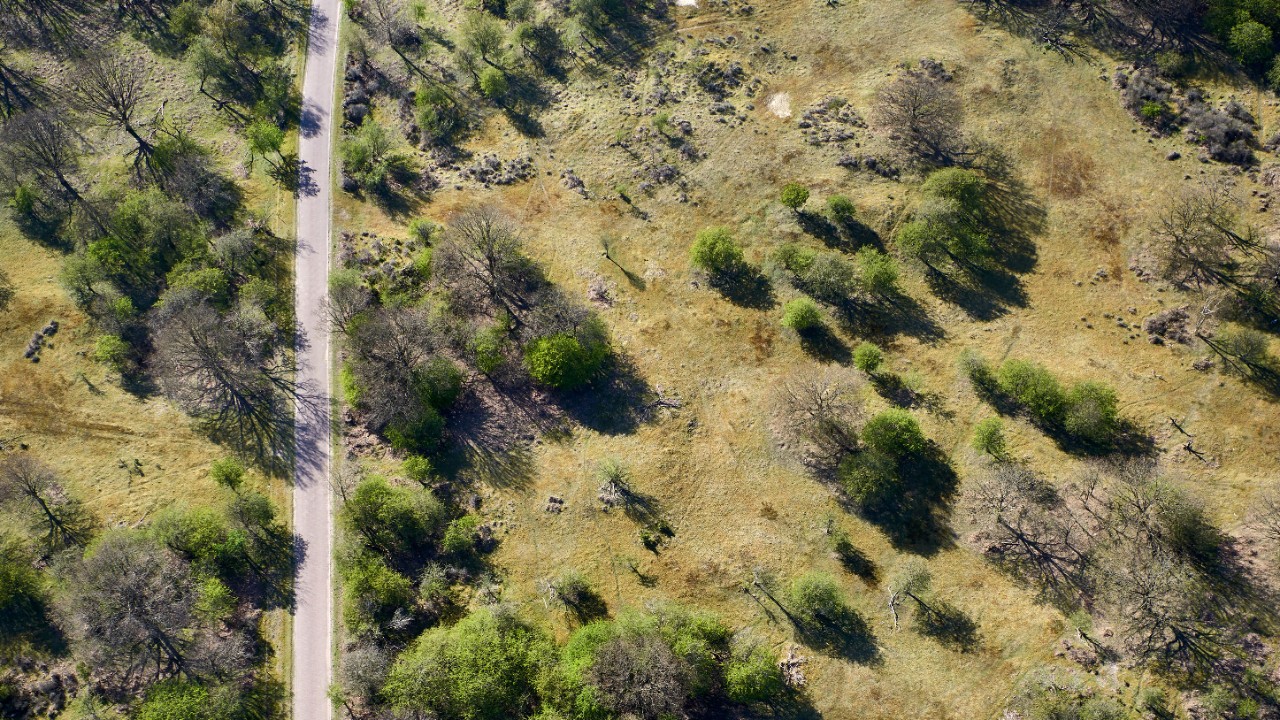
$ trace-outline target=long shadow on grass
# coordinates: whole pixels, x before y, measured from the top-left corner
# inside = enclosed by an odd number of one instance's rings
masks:
[[[862,516],[880,528],[896,548],[926,556],[930,556],[954,544],[954,537],[950,525],[950,506],[958,487],[958,477],[937,445],[930,442],[928,448],[917,456],[899,460],[897,471],[903,489],[892,498],[873,505],[855,508]]]
[[[736,305],[747,308],[765,310],[773,308],[776,304],[773,288],[769,279],[756,268],[743,264],[731,270],[719,273],[709,278],[709,284],[728,300]]]
[[[981,641],[977,623],[969,615],[959,608],[945,601],[932,600],[926,608],[922,608],[914,615],[913,628],[921,634],[937,641],[945,647],[965,653],[977,651]]]
[[[883,242],[874,230],[856,219],[845,221],[834,221],[819,213],[801,211],[796,214],[796,220],[803,232],[818,239],[829,248],[852,253],[863,247],[874,247],[883,250]]]
[[[633,360],[624,354],[615,352],[598,378],[594,380],[584,389],[560,397],[560,405],[571,418],[589,429],[608,435],[630,434],[647,420],[658,399],[656,394],[648,383],[640,374]]]

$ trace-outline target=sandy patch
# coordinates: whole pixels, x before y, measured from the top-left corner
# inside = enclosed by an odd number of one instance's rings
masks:
[[[791,106],[791,100],[789,94],[784,92],[780,92],[772,95],[768,98],[767,105],[769,111],[779,118],[785,119],[791,117],[792,113]]]
[[[675,0],[675,5],[683,7],[698,7],[698,0]]]

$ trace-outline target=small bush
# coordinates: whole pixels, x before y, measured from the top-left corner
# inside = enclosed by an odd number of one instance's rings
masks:
[[[487,98],[494,101],[501,101],[509,91],[509,82],[505,73],[498,68],[488,67],[481,72],[478,83],[482,94]]]
[[[997,381],[1000,389],[1015,400],[1034,416],[1044,422],[1056,422],[1061,419],[1066,401],[1062,388],[1055,377],[1043,366],[1023,360],[1009,360],[1001,365],[997,377]]]
[[[1067,395],[1064,422],[1064,427],[1067,432],[1076,437],[1093,443],[1102,444],[1112,440],[1119,426],[1116,394],[1109,386],[1095,382],[1083,382],[1074,386]]]
[[[882,507],[896,499],[902,489],[902,484],[895,459],[883,453],[871,451],[865,451],[847,456],[840,464],[837,475],[845,492],[853,502],[866,509],[872,510]]]
[[[505,323],[496,323],[478,331],[470,344],[476,368],[483,374],[490,375],[500,368],[506,360],[506,349],[509,344]]]
[[[897,459],[918,455],[926,449],[927,441],[916,420],[909,412],[899,409],[891,409],[879,413],[866,423],[862,432],[862,440],[870,450]]]
[[[815,254],[809,266],[799,277],[799,285],[803,291],[820,301],[835,305],[846,302],[857,289],[857,270],[840,252],[821,252]]]
[[[787,689],[777,658],[762,645],[754,645],[748,648],[735,647],[732,655],[724,669],[725,694],[731,701],[746,705],[772,702],[784,695]]]
[[[857,346],[853,353],[853,362],[856,368],[870,375],[874,375],[881,366],[883,362],[883,353],[877,345],[868,341],[865,341]]]
[[[425,486],[431,481],[434,476],[434,468],[432,462],[427,458],[415,455],[411,455],[402,462],[402,470],[407,478]]]
[[[132,349],[126,342],[117,335],[105,334],[98,337],[90,358],[106,366],[114,372],[124,375],[132,368]]]
[[[409,222],[408,229],[411,238],[425,244],[430,244],[439,227],[430,220],[425,218],[414,218]]]
[[[441,541],[441,550],[445,553],[458,556],[467,555],[475,549],[478,530],[482,520],[477,516],[472,514],[467,514],[450,522]]]
[[[445,424],[443,417],[433,407],[423,407],[417,416],[394,421],[388,425],[384,431],[384,435],[394,448],[399,451],[417,454],[430,454],[438,449],[442,441]]]
[[[972,443],[974,449],[996,459],[1003,459],[1007,457],[1006,441],[1003,421],[995,416],[980,421],[975,427]]]
[[[784,186],[780,194],[780,199],[783,205],[795,212],[799,212],[802,207],[807,203],[810,196],[810,191],[803,185],[796,183],[790,183]]]
[[[823,322],[821,312],[815,303],[807,298],[799,298],[785,303],[782,322],[783,326],[802,333],[821,326]]]
[[[691,249],[691,261],[694,267],[713,276],[721,276],[730,275],[738,271],[744,264],[743,252],[727,227],[714,227],[705,229],[699,232]]]
[[[994,372],[987,360],[974,351],[967,349],[961,353],[958,364],[962,374],[969,379],[976,390],[983,392],[989,392],[997,386]]]
[[[898,263],[892,256],[875,248],[866,247],[859,250],[855,256],[855,260],[858,270],[859,285],[863,291],[872,295],[887,296],[894,294],[897,290],[897,283],[899,275]]]
[[[794,580],[787,591],[787,603],[789,612],[804,624],[819,625],[838,621],[850,611],[843,592],[835,578],[824,572],[810,572]]]
[[[773,258],[779,265],[798,276],[805,274],[811,267],[816,257],[816,252],[808,248],[792,243],[788,243],[781,246],[774,254]]]
[[[245,472],[244,466],[237,459],[228,457],[215,460],[210,466],[210,478],[218,485],[237,493],[242,485]]]
[[[857,214],[856,206],[849,197],[842,195],[832,195],[827,200],[827,207],[831,217],[835,222],[847,225],[856,220]]]

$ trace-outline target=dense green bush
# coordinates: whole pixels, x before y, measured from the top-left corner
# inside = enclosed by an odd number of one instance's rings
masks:
[[[882,350],[875,344],[865,340],[857,346],[853,353],[853,363],[856,368],[870,375],[874,375],[882,365],[884,358]]]
[[[1273,36],[1272,29],[1260,23],[1250,19],[1239,23],[1232,28],[1228,37],[1228,45],[1240,61],[1246,65],[1256,66],[1261,64],[1272,58],[1273,53]]]
[[[898,286],[899,270],[897,261],[890,255],[875,248],[866,247],[859,250],[855,256],[855,263],[858,269],[858,284],[863,291],[869,294],[882,297],[892,295],[897,292]]]
[[[417,713],[445,720],[504,720],[532,715],[538,708],[537,684],[540,676],[555,657],[552,642],[544,633],[501,611],[479,609],[451,627],[440,627],[429,630],[397,658],[388,675],[383,694],[398,713]]]
[[[862,508],[872,510],[883,507],[896,499],[903,489],[903,484],[898,472],[898,465],[895,459],[883,453],[871,451],[849,454],[839,465],[837,475],[847,495]]]
[[[780,199],[783,205],[795,212],[799,212],[807,202],[810,196],[810,192],[808,188],[798,183],[789,183],[782,188],[780,195]]]
[[[835,222],[846,225],[852,223],[857,218],[857,210],[855,205],[851,199],[843,195],[832,195],[827,200],[827,206],[830,216]]]
[[[826,573],[814,571],[801,576],[792,582],[786,592],[787,610],[803,624],[818,625],[836,622],[850,611],[843,591],[834,577]]]
[[[914,417],[905,410],[891,409],[879,413],[866,423],[861,434],[863,441],[871,451],[883,454],[894,459],[900,459],[922,453],[927,448],[927,440]]]
[[[114,372],[121,374],[127,374],[133,366],[133,348],[116,334],[105,334],[98,337],[91,355],[91,359],[104,365]]]
[[[343,595],[343,619],[348,629],[355,635],[380,635],[391,620],[398,614],[408,614],[416,597],[412,580],[390,567],[382,557],[369,553],[358,553],[355,557],[340,564]]]
[[[534,380],[544,385],[561,390],[574,390],[588,383],[601,368],[608,354],[608,345],[602,340],[589,339],[585,342],[572,334],[561,333],[536,339],[526,346],[524,353],[525,366]]]
[[[510,87],[506,73],[497,68],[487,67],[480,73],[478,84],[483,95],[487,98],[496,102],[500,102],[506,97]]]
[[[1061,386],[1055,377],[1043,365],[1021,360],[1007,360],[1001,366],[996,377],[999,389],[1015,400],[1034,416],[1044,422],[1055,423],[1061,419],[1066,403],[1066,398]]]
[[[712,276],[720,276],[731,275],[741,270],[745,262],[743,252],[729,229],[725,227],[711,227],[698,232],[691,250],[691,262],[694,267]]]
[[[477,532],[481,524],[479,516],[472,514],[467,514],[450,522],[441,541],[440,548],[446,554],[465,557],[473,551],[476,546]]]
[[[191,680],[172,679],[154,685],[147,692],[143,702],[133,716],[134,720],[220,720],[238,717],[240,709],[238,699],[231,688],[214,688],[212,692],[205,684]]]
[[[974,449],[996,459],[1004,459],[1007,455],[1006,441],[1004,431],[1004,423],[1000,418],[990,417],[979,422],[975,427],[972,443]]]
[[[1110,387],[1098,382],[1086,381],[1074,385],[1066,396],[1066,405],[1063,422],[1064,428],[1069,434],[1080,439],[1097,444],[1103,444],[1112,440],[1119,428],[1119,422],[1116,393]]]
[[[430,554],[436,539],[443,530],[446,516],[444,507],[429,490],[421,488],[404,488],[391,486],[383,477],[373,476],[361,482],[344,504],[340,516],[350,532],[356,535],[367,547],[382,554],[389,559],[412,558]]]
[[[775,702],[787,693],[787,688],[777,657],[763,645],[735,643],[730,660],[725,664],[724,671],[725,694],[730,701],[745,705]]]
[[[799,298],[785,303],[782,321],[783,326],[802,333],[821,326],[823,322],[821,312],[816,304],[807,298]]]
[[[365,191],[377,194],[389,192],[396,184],[403,184],[412,178],[414,174],[411,157],[399,149],[399,139],[394,137],[392,131],[378,123],[370,120],[365,122],[352,134],[345,136],[340,145],[340,154],[343,172]]]

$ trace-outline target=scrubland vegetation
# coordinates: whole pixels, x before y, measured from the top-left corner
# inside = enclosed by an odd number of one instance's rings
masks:
[[[1280,714],[1277,620],[1280,361],[1273,352],[1280,267],[1270,196],[1280,182],[1276,54],[1280,7],[1265,0],[1064,0],[490,1],[351,0],[345,4],[337,246],[326,311],[337,340],[342,458],[334,472],[342,631],[332,701],[342,718],[767,718],[1267,718]],[[295,544],[269,497],[269,476],[289,467],[289,416],[308,396],[292,379],[286,229],[263,214],[272,193],[308,192],[288,147],[302,119],[291,73],[302,10],[285,2],[237,0],[97,6],[0,0],[0,132],[10,210],[4,245],[57,260],[60,293],[77,307],[75,345],[108,379],[110,397],[160,395],[222,449],[200,446],[201,500],[108,519],[86,499],[93,477],[57,455],[67,448],[3,436],[0,707],[19,716],[178,718],[270,717],[284,712],[267,615],[290,604]],[[18,373],[63,361],[61,331],[26,309],[15,337],[28,345]],[[159,67],[186,79],[192,131],[145,81]],[[31,307],[36,278],[6,263],[0,307]],[[231,180],[213,143],[242,149],[243,177]],[[69,49],[94,18],[112,28],[105,42]]]
[[[19,0],[0,4],[0,185],[5,211],[0,226],[6,381],[0,392],[0,577],[0,715],[7,717],[247,718],[281,716],[289,701],[280,677],[282,621],[293,601],[294,538],[278,506],[284,488],[271,480],[291,467],[293,402],[301,393],[292,381],[291,211],[299,167],[289,148],[302,115],[293,69],[305,44],[306,6],[298,3],[215,0],[102,3],[70,0]]]

